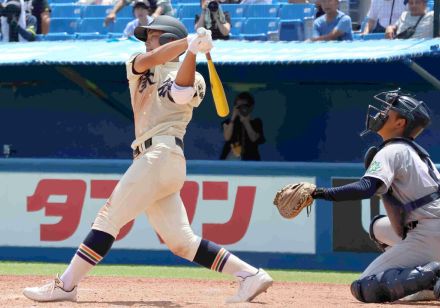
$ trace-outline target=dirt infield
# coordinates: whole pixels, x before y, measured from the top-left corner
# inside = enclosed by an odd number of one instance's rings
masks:
[[[236,292],[237,283],[228,281],[211,281],[203,280],[130,278],[110,277],[88,277],[81,284],[79,290],[78,303],[54,303],[46,304],[36,303],[26,299],[22,294],[22,289],[26,286],[33,286],[49,280],[49,277],[33,276],[0,276],[0,307],[69,307],[73,306],[92,307],[118,307],[122,306],[139,307],[228,307],[300,307],[304,308],[315,307],[390,307],[439,306],[438,302],[411,303],[404,305],[400,303],[389,305],[361,304],[353,299],[347,285],[276,282],[270,290],[256,298],[254,303],[244,304],[224,305],[224,299]]]

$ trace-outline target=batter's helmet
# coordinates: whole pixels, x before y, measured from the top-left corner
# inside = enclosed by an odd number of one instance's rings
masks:
[[[366,121],[366,130],[360,134],[361,136],[369,132],[369,131],[378,132],[384,125],[388,118],[388,111],[392,110],[396,112],[401,116],[407,120],[407,124],[403,133],[403,137],[415,137],[421,133],[431,122],[430,111],[426,104],[422,101],[420,101],[408,94],[402,93],[399,89],[394,91],[382,92],[374,96],[375,99],[382,103],[382,108],[377,108],[369,104]],[[377,113],[374,115],[371,113]]]
[[[163,45],[167,43],[173,39],[181,39],[187,37],[188,33],[184,25],[177,19],[173,17],[165,15],[162,15],[155,18],[149,25],[145,26],[139,26],[135,28],[134,34],[136,38],[140,40],[145,42],[147,39],[147,30],[158,30],[166,32],[160,36],[160,44]]]

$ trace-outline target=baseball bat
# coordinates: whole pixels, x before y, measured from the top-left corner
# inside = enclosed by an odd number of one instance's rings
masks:
[[[217,113],[220,117],[226,117],[229,113],[229,107],[223,87],[222,83],[217,72],[211,57],[209,51],[206,55],[208,66],[210,82],[211,86],[211,90]]]

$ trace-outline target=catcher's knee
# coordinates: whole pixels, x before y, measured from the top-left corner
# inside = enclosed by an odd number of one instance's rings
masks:
[[[397,268],[389,269],[376,275],[371,275],[355,281],[351,285],[351,292],[354,297],[360,301],[368,303],[375,303],[392,302],[404,297],[415,293],[422,290],[432,289],[440,276],[440,262],[431,262],[422,267],[408,268]]]
[[[379,220],[387,216],[385,215],[376,215],[371,221],[369,228],[369,236],[372,241],[375,242],[375,243],[379,250],[383,252],[388,246],[388,245],[383,243],[377,239],[374,233],[374,224]]]

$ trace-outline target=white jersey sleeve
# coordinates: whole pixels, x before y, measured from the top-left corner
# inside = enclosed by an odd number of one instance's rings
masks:
[[[379,151],[375,156],[366,172],[364,176],[376,178],[380,180],[384,183],[377,192],[377,194],[383,194],[387,192],[394,180],[394,179],[402,166],[402,150],[405,145],[399,144],[390,144]]]
[[[142,53],[136,53],[132,55],[126,63],[126,68],[127,78],[129,82],[132,81],[136,81],[140,79],[144,72],[136,72],[133,67],[135,58]]]
[[[166,78],[161,83],[158,87],[158,91],[159,99],[163,101],[175,103],[173,98],[171,89],[176,77],[176,72],[171,72],[173,73],[168,74]],[[205,95],[206,85],[203,76],[196,71],[195,77],[194,90],[194,97],[187,103],[193,107],[198,107],[203,99]]]

